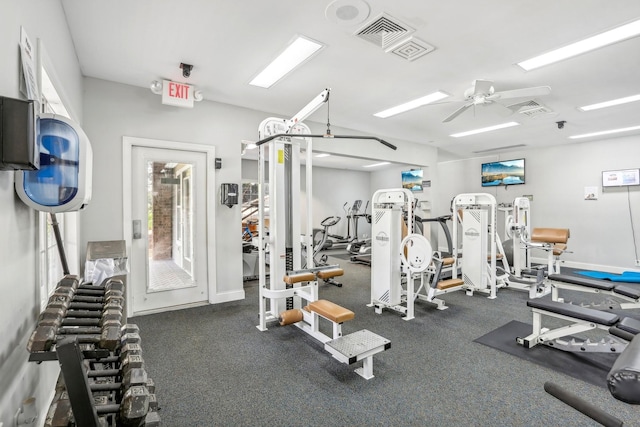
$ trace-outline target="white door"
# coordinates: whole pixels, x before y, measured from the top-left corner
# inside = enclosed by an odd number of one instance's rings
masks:
[[[207,153],[201,152],[133,145],[131,149],[131,212],[132,230],[130,256],[129,293],[131,313],[135,315],[189,307],[206,303],[209,299],[207,229]]]

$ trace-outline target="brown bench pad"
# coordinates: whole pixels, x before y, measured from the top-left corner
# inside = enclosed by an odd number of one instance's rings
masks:
[[[317,271],[316,275],[320,279],[324,280],[339,276],[341,276],[344,274],[344,270],[341,268],[328,268],[330,269],[325,269]]]
[[[335,323],[342,323],[352,319],[355,317],[355,313],[347,309],[327,300],[318,300],[308,304],[308,309],[312,312],[314,312],[330,320]]]
[[[303,272],[299,273],[294,273],[284,276],[283,281],[286,283],[291,285],[295,283],[311,281],[315,280],[316,277],[314,273],[310,272]]]
[[[443,280],[438,282],[437,287],[437,289],[443,290],[462,285],[464,284],[464,281],[460,278],[451,278],[453,279],[449,279]]]

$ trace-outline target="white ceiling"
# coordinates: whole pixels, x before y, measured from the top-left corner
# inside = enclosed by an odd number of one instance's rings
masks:
[[[395,138],[433,146],[461,158],[501,152],[500,148],[523,144],[524,149],[571,143],[567,136],[640,124],[640,102],[592,112],[580,112],[576,107],[640,93],[640,36],[527,73],[515,63],[639,18],[640,2],[635,0],[612,2],[608,0],[561,0],[515,1],[365,0],[369,10],[351,22],[336,14],[362,8],[363,0],[245,0],[241,1],[221,0],[62,0],[83,75],[146,88],[154,78],[190,83],[203,91],[205,99],[264,111],[290,118],[325,88],[331,88],[330,124],[381,137]],[[554,112],[530,118],[522,114],[504,115],[510,110],[494,105],[473,107],[448,124],[441,121],[463,104],[464,92],[475,78],[493,80],[496,92],[535,86],[551,86],[552,94],[534,99]],[[353,34],[384,13],[416,30],[412,35],[434,46],[435,50],[411,62]],[[320,53],[269,89],[250,86],[248,82],[297,35],[303,35],[327,45]],[[374,118],[374,113],[438,90],[449,93],[456,102],[426,106],[386,119]],[[451,138],[450,134],[514,120],[521,126],[464,138]],[[322,107],[307,120],[325,123],[328,111]],[[183,62],[195,65],[190,78],[184,79],[178,65]],[[565,129],[559,130],[556,121],[566,121]]]

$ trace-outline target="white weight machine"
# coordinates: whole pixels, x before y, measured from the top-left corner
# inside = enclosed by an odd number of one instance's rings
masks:
[[[375,192],[372,199],[372,240],[371,299],[369,307],[374,307],[376,313],[380,315],[385,308],[401,313],[404,320],[411,320],[415,318],[414,304],[417,299],[434,304],[440,311],[449,308],[436,296],[466,288],[463,280],[456,278],[440,280],[440,275],[444,264],[451,264],[440,258],[439,254],[435,255],[429,240],[420,233],[416,233],[413,195],[408,189],[386,189]],[[416,290],[416,280],[420,281]]]
[[[498,209],[505,212],[505,239],[511,239],[513,243],[513,253],[511,263],[511,271],[516,277],[521,277],[523,269],[527,270],[531,269],[530,254],[526,243],[530,240],[531,231],[530,218],[530,202],[528,198],[524,197],[515,198],[511,207],[505,208],[500,207]]]
[[[551,290],[551,284],[545,280],[543,271],[539,269],[532,270],[529,250],[531,246],[530,203],[527,197],[517,197],[511,207],[500,207],[499,210],[505,212],[505,235],[506,239],[504,243],[497,237],[498,254],[502,257],[503,267],[498,267],[498,283],[511,288],[528,291],[530,298],[537,298],[547,295]]]
[[[413,318],[413,305],[408,310],[406,295],[402,287],[400,246],[404,235],[409,234],[413,230],[414,218],[413,210],[414,202],[414,195],[408,189],[382,189],[375,192],[372,197],[371,252],[371,298],[369,306],[375,308],[376,313],[380,314],[385,307],[399,312],[405,315],[405,321]]]
[[[490,300],[496,298],[498,288],[505,285],[497,283],[496,272],[498,256],[496,222],[497,212],[495,196],[485,193],[468,193],[457,195],[452,202],[452,210],[454,214],[453,236],[454,246],[453,255],[454,261],[452,273],[453,278],[457,278],[459,267],[461,263],[461,275],[465,285],[467,294],[471,295],[475,292],[487,293]],[[505,270],[510,270],[502,256],[501,261]],[[463,248],[458,247],[461,239]],[[462,231],[462,239],[458,235]]]
[[[347,364],[363,361],[362,368],[355,369],[357,373],[366,379],[373,378],[373,355],[390,348],[390,341],[368,330],[363,330],[343,336],[341,327],[343,322],[353,319],[354,312],[329,301],[318,299],[318,280],[326,280],[343,274],[343,270],[335,265],[315,267],[313,258],[312,203],[312,138],[323,135],[311,135],[308,127],[301,122],[326,102],[330,91],[326,89],[290,120],[267,118],[260,124],[259,133],[261,140],[256,143],[259,148],[258,170],[259,182],[259,271],[259,331],[266,331],[268,323],[277,321],[282,325],[293,324],[322,343],[325,349],[336,359]],[[300,187],[300,170],[301,148],[306,149],[306,206],[301,206]],[[269,188],[269,234],[265,229],[265,183],[268,175]],[[321,317],[332,324],[332,335],[328,336],[320,330]],[[306,231],[301,235],[301,212],[306,212]],[[266,247],[269,247],[269,260],[270,272],[267,277],[265,265]],[[302,244],[306,249],[306,265],[302,268]]]

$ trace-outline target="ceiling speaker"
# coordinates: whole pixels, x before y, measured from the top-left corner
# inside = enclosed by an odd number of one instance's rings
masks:
[[[369,5],[364,0],[335,0],[327,6],[325,13],[326,18],[332,22],[341,25],[356,25],[361,23],[367,19],[369,15],[370,9]]]

